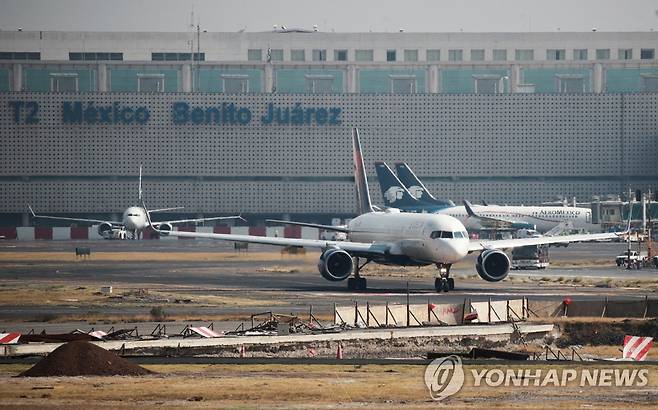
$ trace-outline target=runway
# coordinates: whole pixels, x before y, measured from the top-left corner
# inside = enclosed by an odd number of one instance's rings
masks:
[[[327,282],[317,271],[315,253],[305,257],[281,256],[279,249],[267,246],[253,246],[247,254],[235,254],[230,244],[212,241],[178,241],[62,241],[0,242],[0,280],[6,285],[18,286],[32,284],[80,287],[95,290],[107,285],[124,292],[139,289],[167,292],[181,292],[194,298],[214,297],[222,299],[222,303],[202,302],[189,304],[168,304],[167,311],[173,314],[196,315],[232,315],[274,310],[281,312],[307,312],[311,304],[316,312],[331,312],[334,304],[373,303],[406,303],[408,286],[410,303],[458,303],[469,297],[472,301],[518,297],[548,300],[561,300],[566,297],[582,299],[599,299],[606,297],[643,298],[647,291],[638,286],[618,287],[601,286],[608,280],[646,281],[658,279],[658,269],[628,270],[617,268],[612,261],[627,245],[616,243],[580,244],[562,248],[551,248],[551,259],[557,265],[586,260],[598,265],[554,267],[539,271],[512,271],[509,279],[496,283],[489,283],[475,277],[474,255],[453,268],[452,273],[456,278],[456,290],[449,293],[438,293],[434,290],[432,270],[419,271],[415,268],[389,269],[384,276],[373,276],[365,269],[364,274],[368,279],[368,290],[364,292],[348,291],[344,282]],[[153,304],[111,302],[102,304],[78,302],[42,303],[35,300],[24,304],[4,304],[0,313],[0,321],[30,320],[47,314],[69,315],[87,312],[114,315],[145,314]],[[18,252],[73,252],[76,246],[90,247],[93,255],[89,260],[59,262],[23,260],[13,262],[10,257]],[[235,259],[208,262],[191,260],[168,262],[145,262],[138,259],[145,252],[168,253],[222,252]],[[95,252],[119,252],[124,258],[119,261],[94,261]],[[583,278],[592,285],[586,286],[557,282],[568,278]],[[254,252],[270,252],[265,260],[247,260]]]

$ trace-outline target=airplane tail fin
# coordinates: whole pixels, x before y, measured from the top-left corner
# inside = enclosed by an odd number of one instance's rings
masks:
[[[387,207],[398,208],[404,208],[413,207],[417,208],[423,204],[413,197],[407,189],[392,171],[385,162],[375,162],[375,166],[384,202]]]
[[[354,173],[359,214],[374,212],[372,205],[368,188],[368,185],[360,142],[358,128],[353,128],[353,156],[355,169]]]
[[[417,200],[431,204],[441,206],[455,206],[454,202],[447,200],[439,200],[434,197],[419,179],[409,166],[404,162],[395,164],[396,171],[400,180]]]

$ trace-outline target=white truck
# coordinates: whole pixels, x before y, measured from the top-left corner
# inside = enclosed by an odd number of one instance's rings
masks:
[[[629,267],[639,269],[644,266],[648,266],[649,262],[648,254],[645,252],[640,252],[633,250],[629,250],[631,251],[626,251],[616,257],[615,262],[618,267]],[[654,265],[658,259],[654,256]]]

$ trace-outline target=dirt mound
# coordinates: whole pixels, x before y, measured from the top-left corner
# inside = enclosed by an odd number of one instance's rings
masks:
[[[25,377],[70,376],[98,375],[102,376],[121,375],[130,375],[130,376],[151,374],[152,372],[127,360],[120,357],[113,353],[86,341],[72,341],[57,348],[31,368],[19,375]]]
[[[556,342],[557,346],[561,348],[573,345],[616,345],[621,346],[625,335],[646,336],[653,337],[658,340],[658,319],[629,319],[618,322],[581,322],[567,323],[562,325],[562,334]]]

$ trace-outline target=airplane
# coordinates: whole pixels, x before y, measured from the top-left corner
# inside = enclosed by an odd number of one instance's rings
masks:
[[[142,232],[151,225],[147,217],[147,213],[154,213],[182,209],[182,207],[154,209],[147,212],[142,206],[129,206],[123,213],[121,221],[113,221],[92,219],[61,217],[36,214],[28,203],[28,209],[34,218],[76,222],[87,224],[98,224],[98,234],[105,239],[126,239],[130,237],[133,239],[138,239]],[[221,220],[240,219],[245,220],[240,216],[227,216],[225,217],[218,217],[172,220],[153,222],[153,225],[169,229],[175,224],[188,223],[194,223]],[[140,165],[139,172],[138,201],[142,202],[142,168]]]
[[[409,191],[413,197],[422,202],[443,207],[451,206],[455,206],[455,202],[448,200],[440,200],[435,198],[418,178],[410,167],[405,163],[395,162],[396,172],[400,181]]]
[[[590,231],[600,229],[598,225],[592,223],[591,210],[587,208],[548,206],[519,206],[487,205],[483,206],[473,205],[465,200],[463,206],[448,207],[420,201],[413,196],[406,186],[392,171],[384,162],[376,162],[375,164],[385,205],[409,212],[430,212],[448,214],[458,219],[466,226],[469,231],[492,230],[515,231],[519,229],[535,229],[541,233],[545,233],[562,223],[568,222],[573,229]],[[411,169],[405,164],[404,176]]]
[[[563,236],[558,239],[548,237],[502,240],[488,240],[470,241],[465,227],[458,219],[446,214],[422,213],[402,213],[396,210],[375,211],[372,206],[365,174],[358,129],[354,128],[352,134],[356,192],[359,214],[344,227],[337,227],[315,224],[304,225],[345,232],[349,238],[344,241],[267,237],[243,235],[175,231],[154,227],[160,235],[193,238],[201,238],[273,245],[321,249],[318,265],[319,274],[329,281],[335,282],[347,280],[347,287],[351,290],[365,290],[368,286],[365,278],[359,272],[370,262],[388,265],[413,266],[437,265],[439,275],[435,280],[435,290],[447,292],[454,289],[454,278],[450,278],[450,267],[471,252],[480,252],[476,265],[476,269],[481,278],[490,282],[499,282],[509,274],[510,260],[503,250],[514,247],[565,242],[593,241],[619,237],[614,233]],[[150,220],[150,214],[147,210],[146,217]],[[360,265],[360,259],[365,259],[364,263]],[[147,209],[143,201],[142,208]]]

